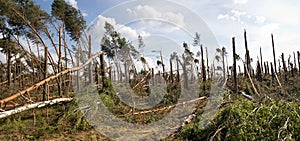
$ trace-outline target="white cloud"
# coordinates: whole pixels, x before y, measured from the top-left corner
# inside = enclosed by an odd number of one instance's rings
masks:
[[[73,7],[77,9],[78,9],[77,1],[75,0],[64,0],[71,5]]]
[[[255,23],[259,24],[263,24],[265,22],[266,18],[263,16],[256,16],[256,18]]]
[[[233,0],[234,4],[246,4],[248,1],[249,0]]]
[[[163,12],[159,9],[156,9],[148,5],[139,5],[132,9],[127,9],[128,14],[129,14],[136,17],[137,18],[144,18],[153,19],[164,20],[172,23],[178,25],[183,26],[185,25],[184,20],[184,15],[178,12],[177,13],[173,12]]]
[[[85,11],[83,11],[82,14],[82,16],[86,17],[87,15],[88,17],[88,13]]]
[[[232,15],[238,19],[240,19],[240,17],[247,14],[246,12],[235,10],[231,10],[231,13],[234,14]]]
[[[235,10],[234,9],[230,11],[230,14],[220,14],[218,15],[217,19],[222,20],[227,20],[237,22],[243,25],[244,25],[244,23],[241,19],[244,15],[246,18],[247,14],[247,13],[243,11]]]
[[[127,40],[132,41],[137,39],[139,34],[140,35],[147,38],[151,34],[142,30],[133,29],[133,28],[120,24],[118,24],[114,18],[105,17],[101,15],[99,15],[95,21],[88,27],[87,33],[92,36],[93,41],[92,44],[94,48],[99,47],[100,45],[101,40],[105,32],[104,25],[105,27],[105,22],[107,22],[111,24],[115,29],[115,30],[121,34],[121,36],[125,37]]]
[[[227,19],[227,20],[231,18],[230,17],[228,14],[219,14],[217,18],[218,20]]]

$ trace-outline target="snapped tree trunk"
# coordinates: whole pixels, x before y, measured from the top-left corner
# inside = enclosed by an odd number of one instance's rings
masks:
[[[251,67],[252,69],[251,64],[250,56],[249,52],[247,40],[247,33],[245,29],[244,31],[244,38],[245,42],[246,56],[246,65],[247,67],[249,72],[251,72]]]
[[[263,61],[262,57],[263,59],[262,52],[262,48],[260,46],[260,61],[261,65],[260,63],[261,68],[261,72],[263,72]]]
[[[273,53],[274,63],[274,70],[276,74],[277,72],[276,59],[275,51],[275,47],[273,34],[271,34],[272,42]]]
[[[237,73],[236,68],[236,54],[235,41],[235,37],[232,38],[233,52],[233,70],[234,84],[234,91],[237,95],[238,90],[237,81],[237,75],[236,71]],[[248,69],[247,66],[245,71],[249,70]]]
[[[88,44],[89,50],[88,54],[88,58],[91,58],[92,54],[92,38],[90,34],[89,36],[88,40],[89,38]],[[93,82],[92,73],[92,64],[91,62],[88,66],[89,79],[89,83],[92,83]]]
[[[170,59],[170,76],[169,77],[172,84],[174,80],[173,77],[173,68],[172,59]]]
[[[300,52],[298,51],[297,50],[298,62],[298,70],[300,73]]]
[[[207,46],[206,48],[206,60],[207,66],[206,64],[207,68],[207,72],[208,80],[210,79],[210,70],[209,66],[208,53]]]
[[[284,73],[285,81],[287,81],[287,68],[286,63],[284,58],[284,54],[283,52],[281,56],[282,58],[283,67]]]

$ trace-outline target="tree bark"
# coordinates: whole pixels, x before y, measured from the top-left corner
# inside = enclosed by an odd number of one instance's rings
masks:
[[[48,58],[47,60],[48,53],[48,49],[46,46],[44,52],[44,58],[45,56],[44,61],[44,79],[48,78],[47,77],[48,65]],[[48,86],[46,81],[44,84],[44,85],[43,101],[49,100],[48,99]]]
[[[260,61],[261,65],[260,63],[261,68],[261,72],[263,72],[263,58],[262,60],[263,57],[262,52],[262,48],[260,46]]]
[[[276,74],[277,72],[276,59],[275,51],[275,47],[273,34],[271,34],[272,42],[273,53],[274,63],[274,70]]]
[[[300,73],[300,52],[298,51],[297,50],[298,62],[298,70]]]
[[[173,68],[172,59],[170,59],[170,76],[169,77],[172,84],[174,80],[173,77]]]
[[[62,25],[59,29],[59,49],[58,64],[58,72],[59,74],[62,70],[62,27],[63,27]],[[59,96],[63,95],[61,93],[62,77],[60,77],[62,76],[58,77],[58,94]]]
[[[54,99],[52,100],[39,102],[23,106],[16,108],[12,110],[1,112],[0,113],[0,119],[5,118],[12,115],[23,112],[24,111],[30,110],[36,108],[40,108],[44,107],[48,105],[52,105],[63,102],[69,102],[73,99],[71,98],[57,98],[59,99]]]
[[[210,78],[210,70],[208,56],[208,50],[206,46],[206,59],[207,67],[207,71],[208,81]]]
[[[88,43],[89,49],[88,58],[91,58],[92,54],[92,39],[91,35],[89,35],[89,39]],[[92,63],[90,63],[88,67],[89,75],[89,80],[91,84],[93,82],[92,73]]]
[[[11,85],[11,49],[8,49],[7,56],[7,71],[6,76],[7,74],[7,82],[8,80],[7,86],[10,87]]]
[[[233,52],[233,70],[234,84],[234,91],[237,95],[238,90],[237,81],[237,75],[236,71],[237,73],[236,68],[236,54],[235,41],[235,37],[232,38]],[[249,70],[248,69],[247,66],[245,71]]]
[[[247,38],[247,33],[245,29],[244,31],[244,38],[245,42],[246,56],[246,64],[249,72],[250,72],[252,67],[251,66],[250,56],[248,47]]]

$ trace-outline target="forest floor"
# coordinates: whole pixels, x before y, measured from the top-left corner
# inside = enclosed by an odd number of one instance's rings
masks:
[[[273,136],[280,134],[277,128],[271,128],[270,122],[276,122],[280,128],[286,123],[289,131],[285,134],[287,137],[293,135],[296,140],[299,133],[299,116],[300,110],[298,105],[300,96],[299,92],[300,86],[298,77],[288,77],[288,81],[280,77],[279,80],[283,86],[279,85],[277,80],[270,77],[272,76],[265,76],[261,82],[255,79],[254,80],[254,84],[258,92],[263,97],[258,97],[255,92],[248,78],[238,79],[239,87],[238,89],[261,103],[259,104],[244,97],[240,93],[236,99],[230,99],[230,95],[234,95],[231,90],[233,82],[230,78],[228,81],[222,106],[221,108],[225,110],[220,110],[221,117],[217,117],[216,120],[211,127],[208,127],[207,131],[200,131],[196,130],[196,124],[192,123],[183,130],[179,137],[169,138],[171,140],[175,140],[194,139],[194,134],[204,134],[209,131],[206,136],[212,136],[215,131],[220,132],[220,137],[222,139],[231,133],[242,133],[239,131],[229,131],[228,129],[242,126],[247,124],[252,125],[257,124],[256,128],[260,129],[260,126],[270,126],[269,129],[262,128],[261,130],[266,132]],[[68,103],[62,103],[44,108],[31,110],[14,115],[0,120],[0,140],[81,140],[87,140],[91,141],[102,140],[110,140],[91,126],[85,118],[83,114],[75,100]],[[237,120],[235,127],[231,127],[230,123],[235,121],[231,118],[235,116],[241,116],[241,119],[245,119],[244,123],[239,123]],[[263,121],[264,117],[262,116],[267,116],[266,120],[270,123],[265,125],[263,123],[249,123],[256,120]],[[275,109],[278,107],[277,111],[270,111],[264,114],[262,109]],[[222,115],[222,112],[230,112],[231,116]],[[105,97],[108,103],[112,102],[105,95]],[[196,123],[201,116],[195,118],[194,122]],[[117,108],[124,108],[123,105],[117,105]],[[278,102],[269,101],[268,97]],[[275,139],[273,138],[258,138],[261,139]],[[249,129],[245,129],[245,134],[246,134]],[[202,137],[198,137],[195,139],[202,139]],[[136,118],[131,116],[128,118]],[[270,120],[270,116],[274,117]],[[245,113],[246,117],[243,117]],[[221,129],[223,133],[221,134]]]

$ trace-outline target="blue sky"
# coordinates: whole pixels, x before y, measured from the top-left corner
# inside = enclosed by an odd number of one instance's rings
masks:
[[[157,49],[163,50],[165,57],[174,51],[178,51],[182,50],[181,45],[184,41],[191,44],[193,39],[191,35],[198,31],[201,36],[203,45],[208,47],[210,54],[214,54],[214,50],[219,47],[225,46],[231,57],[231,38],[236,37],[237,54],[245,54],[244,47],[243,32],[245,28],[248,33],[248,41],[250,52],[255,61],[261,46],[264,54],[264,60],[272,61],[271,33],[274,34],[277,53],[277,59],[282,52],[289,54],[300,49],[299,37],[300,27],[298,26],[300,23],[300,1],[296,0],[283,1],[281,0],[217,0],[157,0],[102,0],[65,0],[70,4],[81,11],[84,15],[84,17],[91,29],[89,33],[96,38],[93,46],[96,51],[99,47],[99,40],[104,31],[102,26],[105,21],[109,21],[125,36],[136,44],[136,39],[139,34],[144,36],[146,45],[145,52]],[[47,11],[50,11],[52,0],[36,0],[34,1]],[[163,43],[162,47],[157,47],[159,41]],[[148,20],[143,20],[143,18],[148,18]],[[190,47],[194,50],[198,49]]]

